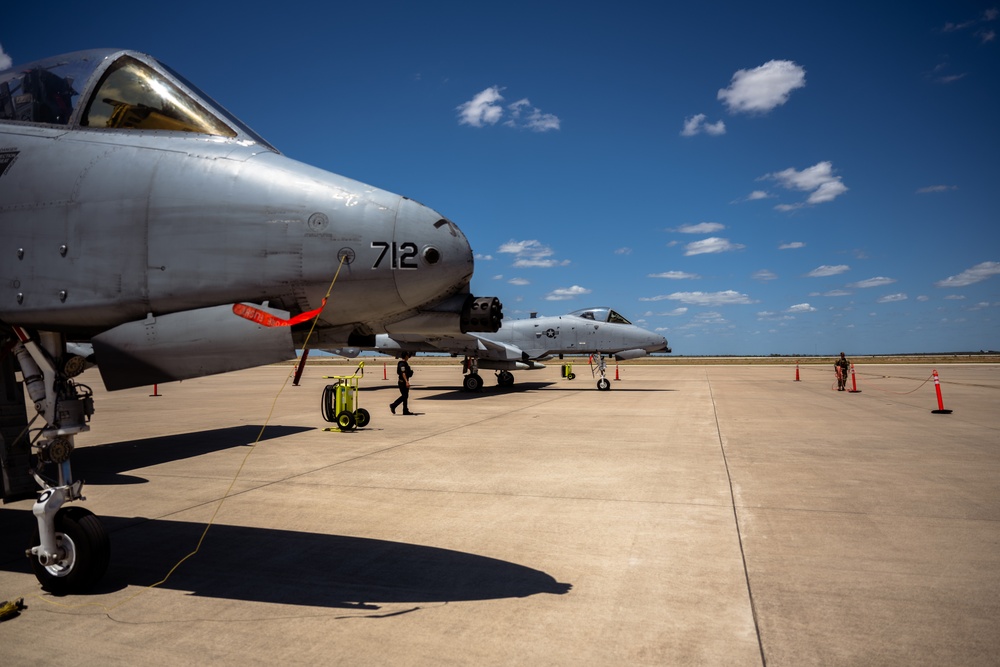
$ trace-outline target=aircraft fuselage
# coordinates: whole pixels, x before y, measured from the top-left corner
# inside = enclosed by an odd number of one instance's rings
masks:
[[[473,270],[472,249],[458,227],[433,210],[404,197],[286,158],[241,125],[225,126],[230,117],[222,111],[209,119],[223,130],[194,128],[175,119],[171,107],[153,113],[140,97],[129,104],[107,96],[122,96],[123,61],[146,78],[155,75],[182,93],[184,83],[147,56],[128,52],[84,52],[51,60],[55,65],[24,66],[54,79],[60,64],[76,55],[94,62],[86,80],[73,82],[72,111],[61,123],[0,120],[0,321],[82,337],[149,316],[249,301],[296,313],[318,308],[339,267],[341,271],[330,307],[323,313],[323,330],[345,327],[370,334],[467,290]],[[29,94],[27,75],[19,88],[7,93],[6,105],[13,111]],[[213,109],[210,101],[196,99],[190,104]]]

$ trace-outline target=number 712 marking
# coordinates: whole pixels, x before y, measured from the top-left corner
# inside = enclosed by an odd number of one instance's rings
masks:
[[[377,269],[382,263],[391,249],[391,269],[417,269],[418,266],[415,259],[418,251],[416,244],[411,242],[405,242],[397,244],[395,241],[391,243],[379,241],[374,241],[370,244],[372,248],[381,248],[381,251],[374,263],[371,269]]]

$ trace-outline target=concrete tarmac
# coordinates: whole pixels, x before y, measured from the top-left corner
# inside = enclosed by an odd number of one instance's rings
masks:
[[[835,392],[832,368],[803,366],[797,383],[793,366],[622,366],[610,392],[598,392],[583,363],[574,382],[560,378],[559,366],[517,374],[515,387],[499,389],[488,372],[482,394],[463,393],[459,367],[415,365],[410,417],[390,414],[387,405],[398,395],[393,380],[383,380],[381,360],[369,362],[359,401],[373,416],[370,426],[351,433],[327,432],[319,409],[323,375],[348,374],[354,367],[309,366],[299,387],[284,384],[291,368],[275,366],[166,385],[107,394],[94,369],[82,376],[98,400],[90,432],[78,437],[74,471],[87,480],[85,506],[103,518],[114,549],[108,574],[93,594],[53,597],[40,589],[23,554],[32,528],[31,500],[0,507],[0,600],[24,596],[28,609],[0,625],[0,664],[13,667],[68,661],[75,665],[296,665],[300,664],[461,665],[997,665],[1000,644],[1000,365],[938,365],[947,415],[939,415],[930,365],[858,366],[857,393]]]

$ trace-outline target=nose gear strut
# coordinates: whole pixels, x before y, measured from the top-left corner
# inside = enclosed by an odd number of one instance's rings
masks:
[[[32,567],[43,588],[58,593],[82,591],[93,585],[104,573],[109,562],[110,548],[108,536],[99,520],[87,510],[79,507],[63,507],[65,503],[85,499],[82,494],[83,480],[73,480],[71,461],[75,435],[89,430],[88,423],[95,409],[90,387],[73,382],[58,361],[65,357],[65,342],[59,333],[39,332],[36,339],[21,327],[13,326],[18,342],[14,350],[29,395],[38,414],[46,422],[32,444],[36,452],[37,468],[31,471],[42,490],[32,509],[37,522],[36,534],[26,554],[32,561]],[[56,480],[49,479],[39,472],[50,463],[56,468]]]

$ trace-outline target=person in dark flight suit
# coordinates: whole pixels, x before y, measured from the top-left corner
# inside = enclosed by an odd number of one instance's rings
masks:
[[[391,411],[394,415],[400,403],[403,405],[403,415],[412,415],[408,408],[408,397],[410,385],[410,379],[414,373],[408,363],[409,353],[403,351],[397,364],[397,383],[400,393],[400,397],[389,405]]]

